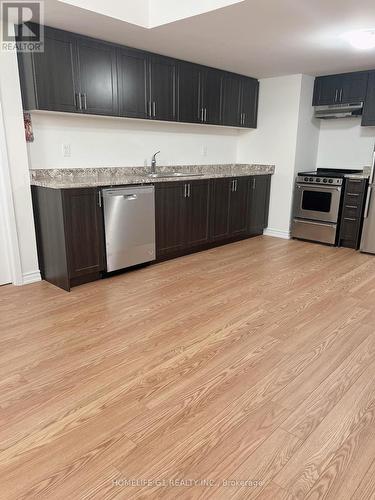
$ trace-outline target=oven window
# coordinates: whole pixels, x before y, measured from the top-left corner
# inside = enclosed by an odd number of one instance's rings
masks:
[[[304,210],[320,212],[329,213],[331,209],[332,193],[328,192],[314,191],[304,190],[302,200],[302,209]]]

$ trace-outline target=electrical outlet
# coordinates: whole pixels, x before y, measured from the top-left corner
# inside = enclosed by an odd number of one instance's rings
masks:
[[[64,157],[71,157],[71,145],[69,144],[62,144],[62,153]]]

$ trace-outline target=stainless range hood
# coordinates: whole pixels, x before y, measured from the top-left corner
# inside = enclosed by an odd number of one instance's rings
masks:
[[[315,118],[324,119],[346,118],[351,117],[357,117],[362,115],[363,107],[363,102],[356,102],[358,103],[342,104],[338,104],[322,106],[315,106],[314,114]]]

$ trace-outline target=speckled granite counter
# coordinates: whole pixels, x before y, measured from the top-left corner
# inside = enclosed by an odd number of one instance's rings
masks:
[[[233,177],[255,175],[262,175],[273,174],[275,167],[271,165],[243,164],[224,164],[220,165],[200,165],[170,166],[166,167],[158,166],[156,170],[161,173],[182,172],[198,174],[193,177],[173,177],[153,178],[147,175],[150,173],[150,167],[115,167],[64,169],[36,169],[30,171],[31,181],[32,185],[57,189],[63,189],[89,187],[123,185],[146,184],[152,184],[162,182],[174,182],[179,181],[226,177]]]

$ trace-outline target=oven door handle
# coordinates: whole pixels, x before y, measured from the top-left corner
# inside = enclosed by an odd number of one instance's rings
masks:
[[[323,222],[315,222],[308,220],[304,220],[294,219],[295,224],[296,223],[309,224],[319,226],[329,227],[333,227],[333,228],[337,226],[336,224]]]
[[[326,185],[323,184],[318,186],[319,185],[313,184],[315,185],[307,184],[302,184],[300,183],[296,185],[298,189],[305,189],[309,188],[311,190],[324,190],[336,191],[340,192],[342,189],[342,187],[337,187]]]

